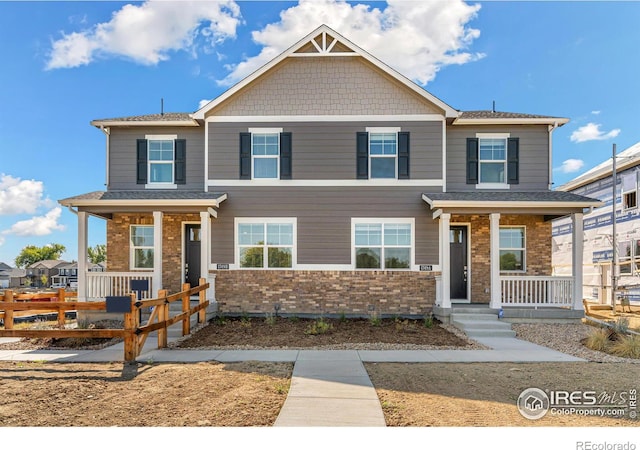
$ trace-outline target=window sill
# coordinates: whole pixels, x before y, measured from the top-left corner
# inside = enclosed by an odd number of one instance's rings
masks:
[[[152,184],[147,184],[145,185],[145,189],[150,189],[148,190],[157,189],[177,189],[177,185],[176,184],[168,183],[150,183]]]
[[[506,190],[510,189],[510,185],[509,184],[501,183],[482,183],[476,185],[476,189],[480,190],[484,189],[491,190]]]

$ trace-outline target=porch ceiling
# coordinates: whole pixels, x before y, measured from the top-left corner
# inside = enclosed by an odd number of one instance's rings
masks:
[[[580,213],[586,208],[600,207],[604,204],[600,201],[595,199],[561,191],[521,192],[505,191],[425,193],[421,197],[432,209],[448,213],[467,214],[484,214],[493,213],[516,214],[530,214],[552,216],[556,217],[574,213]]]
[[[205,211],[209,208],[218,208],[223,201],[227,199],[227,193],[214,193],[199,191],[173,190],[142,190],[138,191],[97,191],[77,196],[59,200],[61,205],[73,208],[106,218],[117,212],[148,212],[157,211],[183,213]]]

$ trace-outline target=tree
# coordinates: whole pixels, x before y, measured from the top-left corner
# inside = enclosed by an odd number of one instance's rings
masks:
[[[99,244],[94,247],[88,247],[87,252],[88,250],[88,255],[90,263],[97,264],[106,261],[107,256],[106,251],[106,245],[102,244]]]
[[[42,247],[31,245],[24,247],[14,261],[17,268],[25,268],[37,262],[45,260],[57,260],[66,251],[66,247],[61,244],[49,244]]]

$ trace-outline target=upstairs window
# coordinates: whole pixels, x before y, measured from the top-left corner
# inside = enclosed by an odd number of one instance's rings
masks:
[[[148,140],[148,163],[149,183],[159,183],[174,184],[174,140]]]
[[[489,139],[479,139],[479,183],[506,183],[506,178],[507,165],[506,150],[507,146],[506,139],[498,139],[493,138]]]
[[[267,180],[292,179],[292,133],[273,128],[259,128],[240,133],[240,179],[247,180]]]
[[[174,189],[181,184],[186,184],[186,140],[178,138],[174,135],[148,135],[143,139],[137,139],[137,184],[144,184],[145,188],[154,189]]]
[[[369,133],[369,154],[370,172],[371,178],[397,178],[397,133],[372,133]]]
[[[477,133],[475,138],[468,138],[466,152],[466,184],[474,184],[479,188],[488,188],[505,189],[510,185],[519,183],[519,139],[510,137],[508,133],[489,134],[485,133]]]
[[[280,155],[279,133],[252,133],[252,179],[279,179],[279,153]]]
[[[356,159],[357,169],[356,178],[361,179],[410,179],[409,158],[410,136],[409,132],[402,132],[400,128],[368,127],[365,132],[357,132],[356,137]]]
[[[620,274],[627,274],[627,275],[632,273],[632,241],[624,241],[618,243],[618,258],[619,270]]]

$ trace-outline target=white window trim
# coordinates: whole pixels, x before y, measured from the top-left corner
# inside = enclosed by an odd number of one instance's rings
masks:
[[[351,264],[352,270],[363,271],[412,271],[419,270],[415,263],[415,218],[351,218]],[[384,224],[408,224],[411,226],[410,261],[409,268],[405,269],[392,269],[380,268],[376,269],[356,268],[356,256],[355,233],[356,225],[361,224],[380,224],[383,226],[382,233],[383,233],[382,242],[381,266],[384,266]],[[396,246],[399,247],[407,247],[405,246]]]
[[[250,218],[236,217],[234,220],[234,255],[235,261],[233,265],[230,265],[230,269],[249,270],[295,270],[297,266],[297,218],[293,217],[281,218]],[[267,267],[257,268],[248,268],[240,267],[240,250],[238,230],[240,224],[292,224],[292,266],[289,268],[271,268]],[[265,243],[264,247],[268,247]],[[290,246],[282,246],[287,248]]]
[[[518,228],[523,230],[524,247],[520,248],[510,247],[503,247],[499,245],[499,251],[498,256],[500,259],[500,252],[504,250],[514,250],[523,251],[523,269],[519,270],[504,270],[500,269],[501,273],[527,273],[527,227],[524,225],[500,225],[499,230],[505,229],[509,229]]]
[[[511,137],[509,133],[476,133],[476,137],[478,140],[478,184],[476,185],[476,189],[510,189],[510,185],[507,183],[508,175],[508,167],[507,163],[508,161],[508,139]],[[480,168],[483,160],[480,157],[480,139],[505,139],[505,156],[504,163],[505,183],[484,183],[480,181],[481,172]],[[485,162],[493,161],[500,162],[496,160],[486,160]]]
[[[135,259],[134,255],[135,253],[135,249],[150,249],[156,252],[155,245],[155,232],[154,235],[154,245],[150,246],[134,246],[132,241],[133,231],[133,227],[145,227],[149,228],[154,229],[154,225],[150,224],[131,224],[129,228],[129,266],[131,271],[152,272],[154,271],[154,267],[148,268],[139,268],[135,267]]]
[[[175,135],[144,135],[147,142],[147,173],[148,181],[145,185],[145,189],[177,189],[177,185],[175,183],[175,142],[179,136]],[[153,182],[149,181],[151,172],[151,160],[149,156],[149,141],[173,141],[173,158],[171,162],[172,168],[172,182]],[[169,164],[168,162],[164,164]]]
[[[248,131],[251,135],[251,180],[261,181],[266,180],[278,180],[280,177],[280,135],[283,131],[283,128],[249,128]],[[278,155],[274,157],[273,155],[254,155],[253,150],[253,134],[277,134],[278,138]],[[254,175],[254,158],[263,159],[276,159],[276,176],[272,178],[256,178]]]
[[[369,179],[376,180],[398,180],[398,134],[401,130],[401,127],[366,127],[367,136],[368,140],[367,144],[368,160],[368,167]],[[396,133],[396,151],[394,156],[384,155],[371,155],[370,151],[371,135],[372,134],[383,133]],[[394,167],[394,177],[390,178],[372,177],[371,164],[373,158],[387,158],[389,159],[394,158],[395,162]]]

